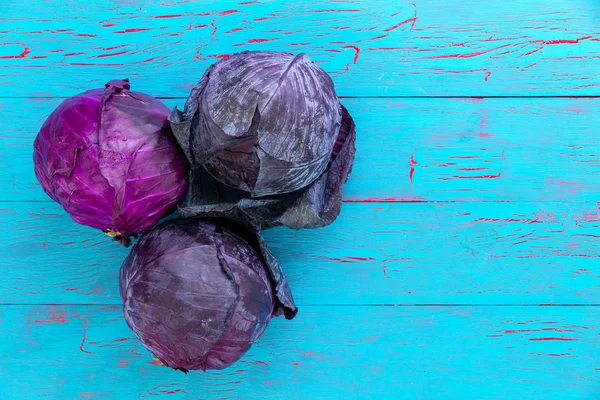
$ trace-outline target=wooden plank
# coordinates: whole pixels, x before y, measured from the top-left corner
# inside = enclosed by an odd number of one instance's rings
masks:
[[[36,2],[35,7],[23,7],[14,1],[1,4],[0,51],[0,82],[5,96],[67,96],[91,87],[99,87],[112,78],[131,77],[135,88],[160,96],[185,96],[207,66],[228,54],[245,50],[270,50],[308,53],[333,76],[339,92],[343,96],[530,95],[600,94],[600,20],[594,17],[600,10],[594,1],[536,0],[492,4],[475,0],[380,0],[376,4],[368,0],[330,0],[321,2],[212,0],[199,2],[175,0],[148,2],[136,0],[106,2],[59,0],[50,2]]]
[[[600,184],[596,171],[600,165],[600,138],[594,128],[600,124],[599,100],[579,98],[567,99],[345,99],[344,103],[352,113],[358,126],[357,157],[353,173],[344,190],[344,198],[351,201],[467,201],[596,200],[600,198]],[[61,99],[0,99],[0,109],[11,114],[13,118],[1,120],[0,128],[0,201],[45,201],[50,200],[39,187],[32,166],[32,143],[36,133],[48,114],[60,103]],[[183,99],[167,100],[170,107],[183,103]]]
[[[420,399],[461,398],[596,399],[600,390],[599,307],[308,307],[293,321],[273,320],[264,335],[243,359],[224,371],[205,373],[194,371],[187,375],[155,365],[150,355],[136,340],[126,326],[120,309],[109,307],[56,306],[8,307],[0,307],[2,340],[0,346],[3,362],[0,371],[3,398],[20,398],[24,392],[33,398],[94,399],[149,399],[163,396],[170,399],[288,399],[393,398]]]
[[[600,210],[595,202],[575,203],[555,203],[395,203],[373,204],[345,203],[340,219],[325,229],[295,231],[282,228],[265,232],[265,237],[282,264],[300,308],[310,305],[360,304],[561,304],[597,304],[600,282],[597,265],[600,253],[597,243],[600,232]],[[5,203],[0,205],[0,218],[3,228],[3,240],[0,245],[0,303],[36,304],[47,303],[120,304],[118,292],[118,269],[128,250],[111,241],[100,232],[74,223],[58,206],[51,203]]]

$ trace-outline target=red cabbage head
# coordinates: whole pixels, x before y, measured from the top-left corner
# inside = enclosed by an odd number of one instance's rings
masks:
[[[288,193],[303,189],[316,180],[328,167],[341,124],[341,109],[331,77],[304,54],[293,55],[288,53],[256,51],[235,54],[214,64],[207,70],[199,84],[194,88],[185,106],[184,112],[175,111],[170,117],[180,141],[188,139],[179,137],[189,136],[189,152],[195,166],[199,164],[218,181],[233,188],[249,192],[253,198]]]
[[[172,133],[167,118],[170,110],[162,102],[144,93],[131,91],[128,79],[108,82],[105,89],[90,90],[65,100],[52,112],[43,125],[34,142],[34,155],[35,173],[44,191],[64,208],[76,222],[100,229],[111,235],[126,241],[129,236],[147,231],[174,208],[185,197],[188,184],[187,162]]]
[[[243,236],[239,230],[208,219],[185,218],[166,221],[142,236],[122,265],[120,276],[120,287],[126,322],[145,347],[166,366],[183,371],[194,370],[223,369],[238,360],[262,334],[278,307],[277,292],[272,275],[256,241]]]

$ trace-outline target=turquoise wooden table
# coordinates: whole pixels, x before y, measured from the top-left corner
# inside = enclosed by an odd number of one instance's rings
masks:
[[[28,3],[0,2],[0,227],[0,399],[368,399],[600,399],[600,174],[600,99],[600,3],[595,0],[522,0],[515,2],[467,0],[335,0],[323,1],[137,0],[42,0]],[[94,230],[76,224],[41,191],[32,171],[32,141],[46,116],[66,97],[102,85],[110,79],[129,77],[134,88],[163,98],[170,107],[181,105],[207,66],[233,52],[262,49],[307,53],[333,76],[338,92],[358,125],[356,169],[345,189],[343,212],[334,225],[321,230],[276,229],[265,233],[288,276],[300,310],[296,320],[274,319],[263,337],[240,362],[225,371],[185,374],[158,366],[125,325],[118,295],[118,269],[127,251]]]

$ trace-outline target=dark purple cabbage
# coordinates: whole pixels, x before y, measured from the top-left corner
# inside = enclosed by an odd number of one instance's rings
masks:
[[[175,108],[169,117],[174,133],[192,164],[193,183],[186,206],[194,208],[193,214],[198,215],[222,204],[235,205],[259,222],[262,228],[284,225],[297,229],[305,227],[322,227],[334,221],[340,211],[342,188],[351,170],[355,152],[355,125],[349,113],[339,102],[332,82],[328,75],[305,55],[273,52],[243,52],[218,62],[209,68],[188,99],[183,113]]]
[[[46,120],[36,138],[34,145],[35,173],[44,191],[64,208],[76,222],[100,229],[127,244],[129,236],[147,231],[164,216],[174,210],[185,197],[188,185],[188,167],[187,162],[172,133],[167,118],[169,110],[161,101],[143,93],[131,91],[128,79],[108,82],[105,89],[90,90],[63,101]]]
[[[223,218],[190,218],[170,220],[161,224],[141,237],[122,266],[120,276],[120,288],[126,322],[146,348],[164,365],[186,372],[192,370],[223,369],[238,360],[262,334],[272,316],[283,314],[289,319],[293,318],[297,311],[287,285],[276,260],[270,253],[250,222],[244,218],[237,219],[236,213],[223,212],[220,216],[229,214],[238,220]]]

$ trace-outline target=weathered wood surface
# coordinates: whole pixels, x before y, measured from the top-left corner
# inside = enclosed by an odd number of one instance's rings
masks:
[[[353,115],[359,128],[357,158],[353,173],[344,191],[345,199],[353,201],[520,201],[558,200],[564,201],[600,200],[600,181],[596,171],[600,165],[600,135],[596,132],[600,122],[600,100],[586,98],[570,99],[345,99],[344,103]],[[45,118],[60,103],[61,99],[0,99],[0,111],[13,117],[1,121],[0,142],[0,201],[50,201],[40,188],[34,175],[32,163],[33,140]],[[184,104],[183,98],[165,101],[171,107]]]
[[[151,2],[138,0],[86,1],[52,0],[25,6],[19,2],[5,1],[0,6],[0,79],[4,96],[67,96],[91,87],[97,87],[114,78],[130,77],[135,88],[160,96],[185,96],[207,66],[228,54],[245,50],[272,50],[308,53],[333,76],[340,94],[346,96],[406,96],[573,95],[600,95],[600,19],[600,7],[596,1],[524,0],[517,2],[490,2],[475,0],[365,0],[293,1],[173,0]]]
[[[600,274],[598,270],[600,227],[600,209],[596,202],[568,203],[476,203],[393,203],[371,204],[345,203],[342,214],[333,225],[323,229],[296,231],[280,228],[265,232],[265,236],[284,268],[300,308],[310,305],[426,304],[600,304]],[[0,246],[0,303],[35,304],[42,303],[119,304],[118,285],[118,270],[128,251],[98,231],[74,223],[59,206],[52,203],[2,203],[0,207],[0,217],[5,228]]]
[[[30,3],[0,2],[0,224],[0,399],[115,399],[337,399],[356,398],[399,399],[600,399],[599,292],[600,185],[596,171],[600,162],[599,115],[600,77],[600,7],[595,1],[563,0],[505,2],[420,0],[237,1],[227,0],[99,1],[43,0]],[[45,117],[66,97],[117,78],[130,77],[134,89],[169,98],[168,106],[180,105],[208,65],[234,52],[259,49],[304,52],[330,72],[341,97],[380,97],[343,99],[358,125],[357,161],[345,191],[343,213],[335,224],[322,230],[272,230],[264,234],[288,276],[301,313],[294,321],[274,320],[259,343],[234,367],[219,372],[182,374],[156,365],[125,325],[119,304],[117,273],[127,251],[95,230],[77,225],[41,191],[32,171],[32,142]]]
[[[295,321],[273,320],[264,335],[243,359],[227,370],[217,372],[185,374],[155,365],[150,354],[139,345],[123,321],[121,310],[111,307],[50,306],[2,306],[0,310],[0,352],[2,358],[0,394],[6,399],[39,398],[111,400],[149,399],[161,396],[170,399],[343,399],[349,398],[432,399],[597,399],[600,393],[599,307],[306,307]]]

